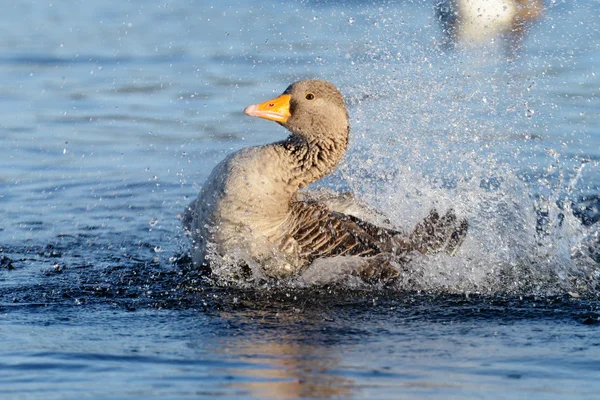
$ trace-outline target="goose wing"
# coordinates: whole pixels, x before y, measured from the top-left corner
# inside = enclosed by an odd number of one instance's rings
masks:
[[[387,216],[363,202],[355,198],[353,192],[335,192],[327,188],[322,187],[317,189],[307,190],[297,193],[296,198],[299,201],[323,203],[330,210],[349,215],[383,228],[395,230],[395,228],[391,223]]]
[[[305,202],[301,201],[293,203],[291,212],[294,223],[290,235],[298,245],[300,256],[311,261],[317,258],[321,258],[337,256],[372,256],[382,253],[394,253],[410,251],[411,247],[409,241],[404,238],[401,233],[390,229],[380,227],[350,215],[330,210],[325,204],[317,202]]]
[[[458,219],[451,208],[441,217],[435,209],[407,235],[392,229],[375,225],[351,215],[331,210],[324,203],[309,201],[300,201],[292,203],[291,218],[293,222],[289,235],[295,241],[298,246],[300,257],[311,261],[315,259],[338,256],[373,256],[384,253],[393,254],[397,257],[401,257],[412,251],[418,251],[425,254],[443,251],[453,254],[462,243],[468,231],[468,222],[464,219]]]

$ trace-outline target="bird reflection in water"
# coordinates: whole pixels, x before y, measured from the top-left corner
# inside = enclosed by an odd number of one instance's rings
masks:
[[[237,391],[246,392],[252,397],[261,398],[346,398],[356,395],[356,386],[353,380],[343,376],[341,363],[343,348],[350,342],[349,337],[356,334],[356,330],[343,327],[329,321],[324,328],[327,317],[324,310],[296,309],[288,302],[286,307],[279,307],[265,303],[263,307],[252,304],[245,310],[222,311],[220,316],[228,321],[233,327],[243,325],[244,337],[234,336],[217,338],[215,346],[231,360],[247,364],[255,364],[256,368],[243,367],[234,372],[235,376],[245,376],[249,379],[245,382],[237,380],[227,386]]]
[[[509,48],[513,50],[518,47],[529,26],[543,15],[543,4],[541,0],[443,0],[436,4],[436,13],[442,27],[443,32],[447,39],[444,43],[448,45],[462,45],[468,47],[481,47],[493,42],[498,38],[502,39]]]

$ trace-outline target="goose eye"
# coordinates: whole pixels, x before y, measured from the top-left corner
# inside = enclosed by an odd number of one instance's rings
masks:
[[[305,97],[308,100],[313,100],[315,97],[313,93],[307,93]]]

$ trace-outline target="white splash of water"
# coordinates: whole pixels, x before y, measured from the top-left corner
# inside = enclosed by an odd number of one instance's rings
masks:
[[[460,292],[512,292],[534,294],[575,293],[592,290],[597,283],[599,267],[592,257],[598,246],[598,226],[586,227],[573,214],[570,200],[576,200],[575,189],[582,175],[583,165],[574,172],[559,163],[560,153],[552,148],[551,132],[539,140],[540,132],[551,130],[553,121],[544,118],[543,110],[532,120],[529,89],[531,78],[524,79],[508,65],[506,70],[475,62],[469,63],[473,56],[457,55],[431,69],[428,52],[417,53],[415,60],[381,68],[380,49],[375,49],[373,58],[380,69],[365,68],[361,71],[371,71],[363,82],[349,89],[348,100],[353,115],[354,137],[353,149],[338,176],[363,199],[389,216],[394,224],[407,232],[434,207],[441,211],[451,208],[469,220],[469,236],[455,257],[444,255],[429,256],[416,260],[411,267],[414,273],[398,285],[403,288]],[[546,155],[539,152],[539,142],[543,142]]]

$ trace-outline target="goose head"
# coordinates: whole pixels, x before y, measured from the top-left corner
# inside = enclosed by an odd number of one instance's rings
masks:
[[[278,97],[262,103],[248,106],[244,111],[247,115],[275,121],[285,127],[294,135],[304,139],[309,143],[332,140],[342,140],[347,141],[349,128],[348,115],[342,94],[334,85],[329,82],[321,80],[303,80],[292,84]]]

